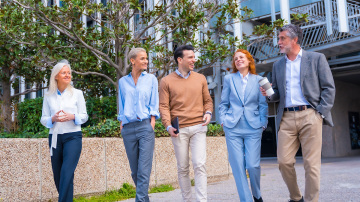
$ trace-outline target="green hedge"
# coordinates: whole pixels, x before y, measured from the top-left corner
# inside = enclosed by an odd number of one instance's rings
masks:
[[[18,109],[17,114],[18,127],[17,132],[20,133],[33,133],[35,134],[40,132],[44,130],[45,128],[40,122],[42,112],[42,108],[43,98],[41,97],[42,98],[31,99],[27,99],[24,101],[18,104],[17,109]]]
[[[82,125],[82,132],[84,137],[121,137],[120,130],[120,125],[117,119],[117,111],[116,96],[111,97],[93,98],[86,99],[87,111],[89,115],[89,119],[86,123]],[[47,137],[49,130],[42,126],[40,122],[43,98],[37,98],[35,99],[26,100],[23,102],[18,104],[18,113],[17,111],[18,127],[17,132],[13,133],[0,133],[0,138],[40,138]],[[209,124],[207,135],[210,136],[223,136],[224,134],[222,127],[218,124]],[[165,128],[162,124],[160,119],[156,121],[155,130],[156,137],[168,137],[169,135]]]
[[[116,99],[115,95],[110,97],[94,98],[88,98],[86,101],[87,112],[89,116],[89,117],[88,121],[82,126],[94,126],[102,122],[107,119],[117,120],[117,106]]]

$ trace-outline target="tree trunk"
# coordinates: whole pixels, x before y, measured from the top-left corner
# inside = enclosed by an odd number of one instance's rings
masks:
[[[1,123],[4,132],[10,132],[12,128],[11,103],[11,93],[10,74],[10,69],[7,67],[3,67],[2,70],[4,74],[4,76],[1,81],[2,84],[3,92],[1,103],[1,113],[2,123]]]

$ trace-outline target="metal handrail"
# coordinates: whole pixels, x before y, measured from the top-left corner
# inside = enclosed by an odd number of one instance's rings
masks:
[[[350,32],[349,33],[339,32],[337,28],[338,28],[337,9],[336,1],[333,0],[331,3],[331,7],[333,30],[333,34],[327,35],[326,25],[325,6],[323,1],[314,3],[299,7],[291,9],[291,13],[306,13],[310,16],[308,18],[309,22],[303,23],[299,25],[303,31],[303,40],[301,45],[303,49],[308,49],[348,38],[354,37],[360,35],[360,3],[355,1],[349,0],[347,4],[348,14],[348,20]],[[258,37],[251,37],[249,43],[251,44],[248,48],[248,50],[253,56],[256,60],[261,61],[280,56],[279,47],[273,45],[273,39],[262,38]]]

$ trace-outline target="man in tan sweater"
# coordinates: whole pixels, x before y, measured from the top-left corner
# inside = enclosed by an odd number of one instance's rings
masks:
[[[159,107],[163,125],[166,127],[171,136],[177,161],[178,178],[183,200],[186,202],[191,201],[191,183],[189,175],[189,147],[191,148],[192,154],[192,159],[195,176],[195,181],[196,201],[207,201],[207,177],[205,165],[206,161],[206,139],[207,125],[210,121],[213,108],[213,103],[209,93],[206,79],[203,75],[193,71],[195,62],[196,63],[194,49],[191,45],[185,45],[177,48],[174,53],[174,58],[178,65],[178,69],[174,72],[163,78],[160,83],[159,96]],[[171,124],[171,120],[177,117],[179,118],[179,133],[175,134],[176,129]]]

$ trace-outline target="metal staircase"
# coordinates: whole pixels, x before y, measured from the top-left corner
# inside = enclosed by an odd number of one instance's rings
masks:
[[[299,25],[303,31],[304,36],[302,44],[302,48],[307,49],[311,49],[322,52],[325,51],[331,52],[330,56],[338,54],[336,52],[345,50],[341,48],[335,49],[337,46],[330,45],[340,41],[345,49],[347,45],[351,46],[348,50],[354,49],[354,41],[349,40],[356,37],[360,37],[360,2],[348,0],[347,7],[348,13],[349,33],[339,32],[338,29],[337,9],[336,0],[331,0],[332,28],[333,34],[327,36],[325,9],[325,3],[322,1],[291,9],[291,13],[297,13],[302,14],[306,13],[309,15],[308,22],[304,22]],[[259,63],[267,64],[273,62],[274,58],[278,58],[280,55],[278,46],[273,46],[273,39],[256,37],[250,39],[250,45],[248,48],[249,51]],[[347,38],[349,42],[346,42]],[[357,44],[358,48],[360,44]]]

